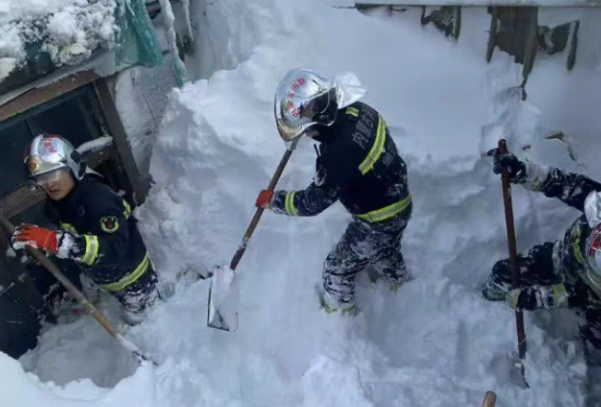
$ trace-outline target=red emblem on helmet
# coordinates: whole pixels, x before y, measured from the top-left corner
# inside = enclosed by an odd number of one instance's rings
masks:
[[[52,153],[56,153],[57,152],[57,148],[56,150],[53,140],[47,139],[46,139],[43,144],[46,149],[48,149],[48,151]]]

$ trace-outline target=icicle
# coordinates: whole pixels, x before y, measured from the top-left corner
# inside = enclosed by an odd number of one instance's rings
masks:
[[[173,24],[175,19],[173,13],[169,0],[160,0],[161,8],[166,29],[165,35],[172,55],[175,73],[175,77],[178,85],[181,88],[186,80],[186,69],[182,60],[180,59],[176,43],[176,36]]]
[[[182,2],[186,25],[187,33],[190,40],[192,43],[194,40],[194,38],[191,24],[190,13],[190,0],[181,0]]]

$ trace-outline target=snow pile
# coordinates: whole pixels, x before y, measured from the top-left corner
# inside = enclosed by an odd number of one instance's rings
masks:
[[[497,50],[490,66],[484,59],[489,16],[484,8],[464,10],[460,42],[451,42],[433,27],[419,25],[419,9],[388,20],[322,5],[320,1],[238,0],[196,7],[192,12],[216,17],[201,43],[219,47],[205,49],[213,66],[232,65],[173,93],[154,147],[150,171],[156,183],[145,205],[135,211],[154,262],[165,284],[187,269],[203,271],[229,263],[252,216],[257,192],[266,186],[284,151],[272,118],[273,93],[281,76],[295,66],[309,66],[329,74],[353,71],[367,88],[365,100],[382,113],[407,164],[415,211],[404,238],[404,254],[415,279],[393,295],[383,283],[373,287],[361,274],[357,290],[358,316],[350,319],[320,311],[314,287],[319,284],[323,259],[338,240],[350,218],[338,203],[315,218],[291,218],[265,213],[237,270],[240,284],[239,330],[228,333],[205,327],[209,281],[174,285],[175,295],[152,311],[147,321],[128,332],[128,337],[162,366],[154,370],[145,366],[133,372],[123,350],[89,317],[48,329],[42,336],[39,348],[22,358],[23,366],[44,381],[52,380],[66,388],[39,383],[35,377],[24,375],[18,364],[0,359],[0,376],[11,381],[0,380],[0,393],[11,391],[8,406],[48,405],[52,406],[109,405],[119,396],[122,405],[167,406],[456,406],[477,405],[489,388],[499,393],[499,406],[581,406],[584,365],[581,347],[572,325],[556,325],[559,314],[572,324],[570,314],[542,313],[526,315],[528,391],[512,377],[511,356],[516,347],[514,314],[503,304],[485,302],[478,287],[496,260],[507,256],[500,183],[484,153],[503,135],[516,153],[527,153],[546,163],[593,174],[601,145],[591,134],[601,123],[594,107],[601,103],[601,92],[595,93],[600,45],[583,38],[576,68],[568,74],[563,60],[541,57],[530,78],[526,104],[512,88],[521,83],[521,67]],[[519,251],[542,241],[560,238],[576,212],[556,202],[515,188],[513,192]],[[278,187],[303,188],[312,180],[315,156],[309,140],[304,139],[292,156]],[[563,142],[543,139],[548,129],[566,131],[580,163],[572,162]],[[600,14],[587,9],[582,15],[582,29],[593,34]],[[112,391],[95,386],[110,386],[124,377]],[[557,98],[574,92],[569,100]],[[18,388],[26,394],[12,396]]]
[[[9,21],[16,20],[28,17],[37,17],[53,13],[66,6],[77,4],[81,5],[87,3],[87,1],[77,0],[3,0],[0,4],[0,22],[3,23]]]
[[[55,66],[78,64],[88,58],[94,50],[100,47],[111,47],[115,44],[117,29],[115,18],[116,0],[100,0],[89,3],[85,0],[53,0],[49,2],[37,0],[4,0],[0,5],[0,27],[3,33],[0,39],[0,80],[5,77],[15,68],[22,65],[27,57],[26,45],[34,43],[42,45],[39,50],[48,54],[52,62]]]

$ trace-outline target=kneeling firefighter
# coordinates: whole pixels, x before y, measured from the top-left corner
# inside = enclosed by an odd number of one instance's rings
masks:
[[[406,164],[400,156],[384,120],[376,110],[364,103],[358,101],[363,92],[353,94],[352,87],[345,87],[343,80],[329,78],[308,69],[294,69],[282,79],[277,89],[274,103],[276,121],[280,135],[288,143],[304,134],[320,143],[316,165],[316,174],[312,183],[303,191],[261,191],[255,206],[290,216],[315,216],[339,200],[353,217],[341,240],[326,258],[323,271],[323,290],[321,294],[321,306],[329,312],[355,313],[355,278],[360,271],[369,265],[389,282],[394,290],[410,279],[401,251],[401,238],[411,216],[412,204],[408,186]]]
[[[512,152],[500,153],[497,148],[489,152],[493,157],[493,170],[497,175],[506,169],[512,183],[521,185],[528,190],[541,193],[550,198],[555,198],[581,212],[569,227],[561,239],[541,243],[518,255],[519,288],[512,288],[511,270],[509,260],[505,259],[497,261],[483,285],[481,294],[489,301],[504,301],[513,309],[523,311],[562,309],[571,309],[583,317],[584,321],[580,328],[580,337],[583,343],[587,367],[587,406],[601,406],[601,183],[584,175],[570,172],[528,161],[520,161]]]
[[[13,247],[18,250],[28,244],[44,251],[49,255],[74,261],[84,274],[103,290],[112,294],[121,303],[129,323],[139,323],[144,311],[151,306],[159,296],[157,288],[157,276],[151,264],[145,245],[139,232],[129,204],[89,170],[79,154],[67,140],[61,137],[39,135],[34,139],[26,152],[25,162],[30,176],[47,194],[46,211],[59,228],[52,230],[33,225],[24,224],[17,227],[12,237]]]

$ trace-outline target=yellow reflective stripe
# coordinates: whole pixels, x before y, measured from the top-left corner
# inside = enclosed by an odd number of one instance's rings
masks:
[[[353,116],[358,117],[359,114],[359,110],[356,108],[352,107],[348,107],[346,110],[346,113]]]
[[[285,209],[288,215],[293,216],[297,216],[298,212],[295,206],[294,201],[294,197],[296,193],[295,191],[291,191],[286,194],[285,203]]]
[[[562,305],[567,304],[567,300],[568,294],[564,284],[557,284],[552,286],[555,303],[557,305]]]
[[[132,273],[128,274],[119,280],[115,282],[101,285],[102,288],[109,291],[119,291],[124,289],[138,280],[148,269],[150,262],[147,252],[143,260],[138,266]]]
[[[409,205],[411,201],[410,195],[404,199],[389,206],[360,215],[357,215],[358,218],[374,223],[375,222],[379,222],[385,220],[394,216],[406,209]]]
[[[380,157],[384,150],[385,141],[386,137],[386,124],[381,116],[379,119],[377,131],[376,138],[372,147],[364,161],[359,165],[359,169],[364,176],[369,170],[371,170]]]
[[[579,225],[578,227],[573,229],[571,233],[571,237],[573,240],[572,245],[573,251],[577,261],[582,265],[585,265],[585,261],[581,251],[580,245],[581,237],[581,231]]]
[[[91,235],[85,235],[86,249],[84,254],[81,259],[83,263],[90,266],[94,264],[98,256],[99,248],[99,242],[97,236]]]
[[[123,213],[124,217],[127,219],[131,216],[132,210],[131,212],[131,208],[127,201],[124,198],[123,200],[123,204],[125,209]]]

